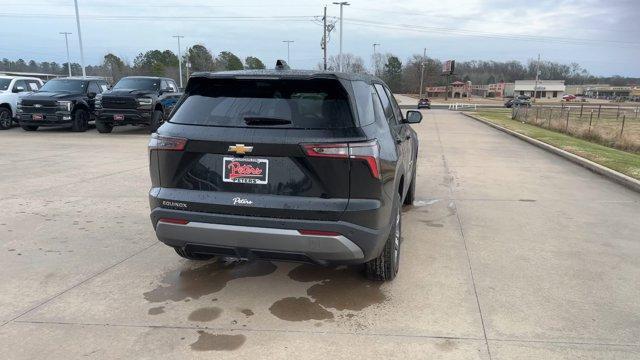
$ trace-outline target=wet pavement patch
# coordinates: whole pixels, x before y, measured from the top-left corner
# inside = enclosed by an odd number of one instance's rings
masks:
[[[307,289],[307,294],[320,305],[326,308],[332,308],[343,311],[343,310],[360,311],[367,307],[384,302],[388,298],[381,288],[382,282],[375,282],[366,280],[360,272],[353,268],[346,267],[334,268],[326,268],[310,265],[300,265],[289,272],[288,276],[295,281],[306,282],[319,282]]]
[[[430,227],[443,227],[443,224],[439,223],[435,223],[434,221],[430,220],[419,220],[423,223]]]
[[[456,347],[456,341],[449,339],[444,340],[444,341],[436,343],[435,346],[438,350],[448,352],[454,350]]]
[[[196,309],[188,316],[188,320],[192,321],[205,322],[211,321],[219,317],[222,312],[222,309],[217,307],[206,307],[204,308]]]
[[[164,306],[160,306],[158,307],[154,307],[149,309],[148,312],[149,315],[158,315],[164,313]]]
[[[199,336],[197,340],[190,345],[191,349],[197,351],[232,351],[241,347],[246,342],[246,336],[241,334],[237,335],[213,334],[200,330],[202,331],[198,331]]]
[[[250,262],[237,260],[235,261],[223,261],[219,260],[195,268],[181,269],[165,273],[158,287],[143,294],[144,298],[151,303],[158,303],[168,301],[186,301],[190,299],[198,299],[203,296],[217,292],[223,289],[230,281],[242,278],[266,276],[274,272],[277,268],[273,263],[264,261],[256,261]]]
[[[270,312],[275,316],[283,320],[292,321],[319,320],[323,320],[330,319],[334,317],[333,313],[329,312],[321,306],[306,297],[288,297],[277,301],[269,308]]]
[[[240,310],[245,316],[249,317],[254,315],[254,312],[252,310],[248,309],[244,309]]]

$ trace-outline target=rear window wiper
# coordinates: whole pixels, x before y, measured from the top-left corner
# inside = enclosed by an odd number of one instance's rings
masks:
[[[247,125],[286,125],[291,124],[291,121],[286,119],[279,118],[261,117],[244,117],[244,120]]]

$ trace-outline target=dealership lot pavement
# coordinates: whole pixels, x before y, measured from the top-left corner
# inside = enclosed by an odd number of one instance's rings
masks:
[[[416,203],[403,213],[403,255],[399,277],[390,284],[368,283],[361,278],[357,268],[325,268],[277,262],[187,262],[156,240],[148,218],[147,136],[142,129],[122,128],[109,135],[49,130],[27,133],[18,128],[1,132],[0,177],[0,265],[0,352],[2,359],[151,358],[336,358],[515,359],[557,359],[570,358],[638,359],[640,353],[640,195],[546,152],[461,115],[443,110],[426,111],[423,123],[416,126],[421,142]]]

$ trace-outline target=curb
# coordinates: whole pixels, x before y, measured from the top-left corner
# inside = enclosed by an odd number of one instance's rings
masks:
[[[463,112],[464,115],[475,120],[520,139],[540,148],[555,154],[596,173],[603,176],[636,192],[640,192],[640,181],[626,175],[610,169],[594,162],[548,144],[503,127],[473,115]]]

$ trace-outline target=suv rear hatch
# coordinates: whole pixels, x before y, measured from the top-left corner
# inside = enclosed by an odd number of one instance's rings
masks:
[[[173,207],[176,201],[183,202],[188,210],[221,214],[324,220],[338,220],[348,205],[350,166],[348,142],[365,143],[366,138],[356,125],[349,94],[338,79],[319,78],[297,79],[272,77],[236,78],[195,77],[190,79],[184,96],[169,122],[160,129],[159,134],[151,143],[152,178],[159,189],[158,198],[166,200],[165,207]],[[170,151],[176,145],[185,147],[180,151]]]

